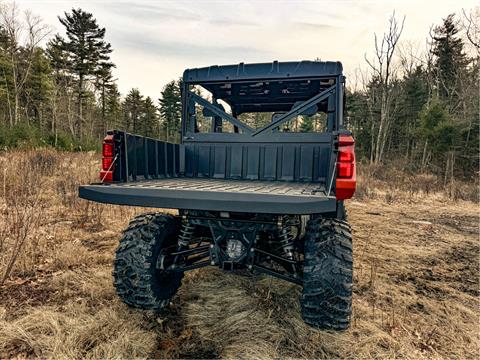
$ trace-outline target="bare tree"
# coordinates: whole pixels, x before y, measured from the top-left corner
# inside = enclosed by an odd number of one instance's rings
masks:
[[[16,40],[20,37],[21,29],[18,17],[18,9],[15,3],[11,4],[0,4],[0,25],[3,29],[8,37],[9,41],[5,49],[8,56],[8,60],[10,61],[10,66],[12,74],[13,87],[16,88],[17,70],[17,66],[15,66],[15,55],[17,51],[18,44]],[[10,126],[14,126],[16,115],[12,108],[11,99],[11,94],[14,90],[9,88],[9,84],[4,69],[5,89],[7,96],[7,102]]]
[[[383,156],[391,119],[389,111],[393,96],[391,86],[392,81],[395,77],[395,70],[393,67],[393,62],[396,48],[404,27],[405,15],[400,23],[393,12],[392,16],[389,19],[389,28],[387,33],[384,33],[382,40],[380,41],[375,33],[375,51],[374,60],[369,60],[365,55],[365,60],[372,70],[374,75],[379,82],[380,98],[380,120],[375,143],[371,145],[374,149],[374,154],[373,161],[377,163],[381,162]]]
[[[403,75],[408,76],[414,73],[417,67],[422,65],[422,58],[423,54],[419,43],[411,41],[403,41],[399,44],[398,55],[402,69]]]
[[[359,69],[359,73],[361,78],[362,90],[365,95],[366,93],[366,102],[368,114],[368,119],[370,126],[370,143],[371,145],[370,150],[370,154],[369,159],[372,164],[374,160],[375,146],[375,138],[376,124],[374,118],[374,104],[376,101],[377,95],[375,87],[369,87],[370,79],[370,73],[366,70]]]
[[[477,8],[472,9],[467,13],[465,9],[462,9],[462,14],[463,16],[461,20],[462,25],[465,31],[465,35],[470,43],[475,49],[477,53],[477,56],[480,56],[480,7],[475,7]]]
[[[468,12],[464,9],[462,9],[461,25],[464,31],[466,37],[471,46],[474,50],[476,54],[477,68],[480,61],[480,7],[476,7]],[[478,109],[480,109],[480,69],[479,67],[475,80],[477,83],[478,94],[473,94],[474,98],[476,95]],[[468,122],[468,126],[467,135],[466,139],[465,146],[468,146],[471,134],[472,128],[472,118],[470,118]],[[463,112],[465,117],[467,111],[465,101],[463,101]],[[468,96],[469,89],[465,89],[464,97]],[[480,111],[478,111],[478,119],[480,123]]]
[[[14,2],[10,4],[0,4],[0,25],[7,34],[9,41],[9,45],[7,51],[12,80],[12,85],[11,89],[6,82],[6,90],[8,95],[9,117],[9,121],[11,126],[18,123],[20,114],[20,95],[30,74],[33,59],[36,49],[42,40],[46,38],[50,32],[50,28],[42,22],[40,17],[32,15],[29,11],[25,11],[22,17],[18,8]],[[10,102],[10,95],[13,99],[13,106]]]

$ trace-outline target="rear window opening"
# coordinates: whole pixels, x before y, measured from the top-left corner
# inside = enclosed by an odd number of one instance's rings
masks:
[[[282,132],[294,132],[298,133],[319,132],[325,132],[327,128],[327,113],[321,112],[312,115],[300,115],[286,122],[279,127],[277,131]],[[286,112],[268,112],[266,113],[245,113],[240,115],[238,119],[255,129],[259,129],[267,125]]]
[[[335,85],[335,79],[317,79],[315,80],[264,81],[235,83],[234,82],[188,85],[187,90],[203,98],[223,112],[240,121],[252,129],[258,130],[263,128],[311,98]],[[284,122],[272,131],[286,133],[322,133],[328,131],[329,116],[333,124],[335,113],[334,108],[335,94],[312,105],[300,114]],[[195,133],[243,133],[244,131],[230,121],[215,113],[210,109],[195,101],[188,101],[186,128]]]

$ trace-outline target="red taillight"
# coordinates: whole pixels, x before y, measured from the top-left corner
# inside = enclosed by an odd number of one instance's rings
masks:
[[[114,145],[115,144],[111,143],[104,142],[103,145],[103,156],[106,157],[113,157],[114,155]]]
[[[354,152],[353,145],[351,145],[344,148],[343,146],[342,149],[344,150],[339,150],[338,158],[337,162],[342,163],[350,163],[354,162]]]
[[[337,166],[337,177],[340,178],[350,178],[353,176],[354,172],[354,164],[352,163],[338,163]]]
[[[101,170],[100,173],[100,178],[102,182],[113,182],[113,171],[107,171]]]
[[[348,135],[340,135],[338,145],[337,166],[336,189],[336,196],[337,200],[349,199],[353,196],[356,186],[356,172],[355,165],[354,142],[353,137]]]
[[[102,160],[102,169],[106,171],[111,170],[110,168],[111,168],[113,162],[113,158],[111,157],[104,157]]]
[[[113,135],[107,135],[104,139],[102,147],[102,156],[103,154],[102,163],[102,168],[100,172],[100,178],[102,182],[113,182],[113,175],[115,166],[114,162],[115,156],[115,151],[114,140]]]

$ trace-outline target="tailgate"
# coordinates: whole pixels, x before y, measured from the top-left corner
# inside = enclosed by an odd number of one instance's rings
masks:
[[[162,179],[129,183],[88,185],[80,187],[80,197],[86,199],[104,203],[147,207],[236,212],[286,214],[306,214],[330,212],[336,212],[336,200],[334,196],[326,196],[324,187],[317,184],[262,181],[228,180],[179,178],[174,179]]]

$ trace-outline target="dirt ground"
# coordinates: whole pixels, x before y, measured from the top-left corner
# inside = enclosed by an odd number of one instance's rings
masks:
[[[36,235],[28,244],[37,242],[37,248],[27,247],[16,269],[0,289],[0,358],[20,357],[75,358],[259,358],[477,358],[480,349],[479,216],[477,204],[463,201],[452,202],[440,196],[416,196],[395,200],[388,196],[377,196],[373,199],[354,199],[348,203],[349,216],[354,232],[354,287],[352,327],[344,333],[323,332],[308,327],[301,321],[299,305],[300,287],[264,276],[238,277],[212,268],[197,270],[187,274],[182,287],[168,308],[160,315],[130,309],[117,299],[112,284],[111,272],[113,255],[121,230],[135,213],[143,211],[104,205],[92,206],[75,199],[76,184],[94,175],[85,169],[95,167],[98,160],[93,154],[55,161],[55,175],[44,175],[40,187],[48,190],[41,194],[42,216],[34,230]],[[59,179],[66,163],[75,165],[80,174],[64,185]],[[5,213],[8,203],[4,202],[1,209]]]

